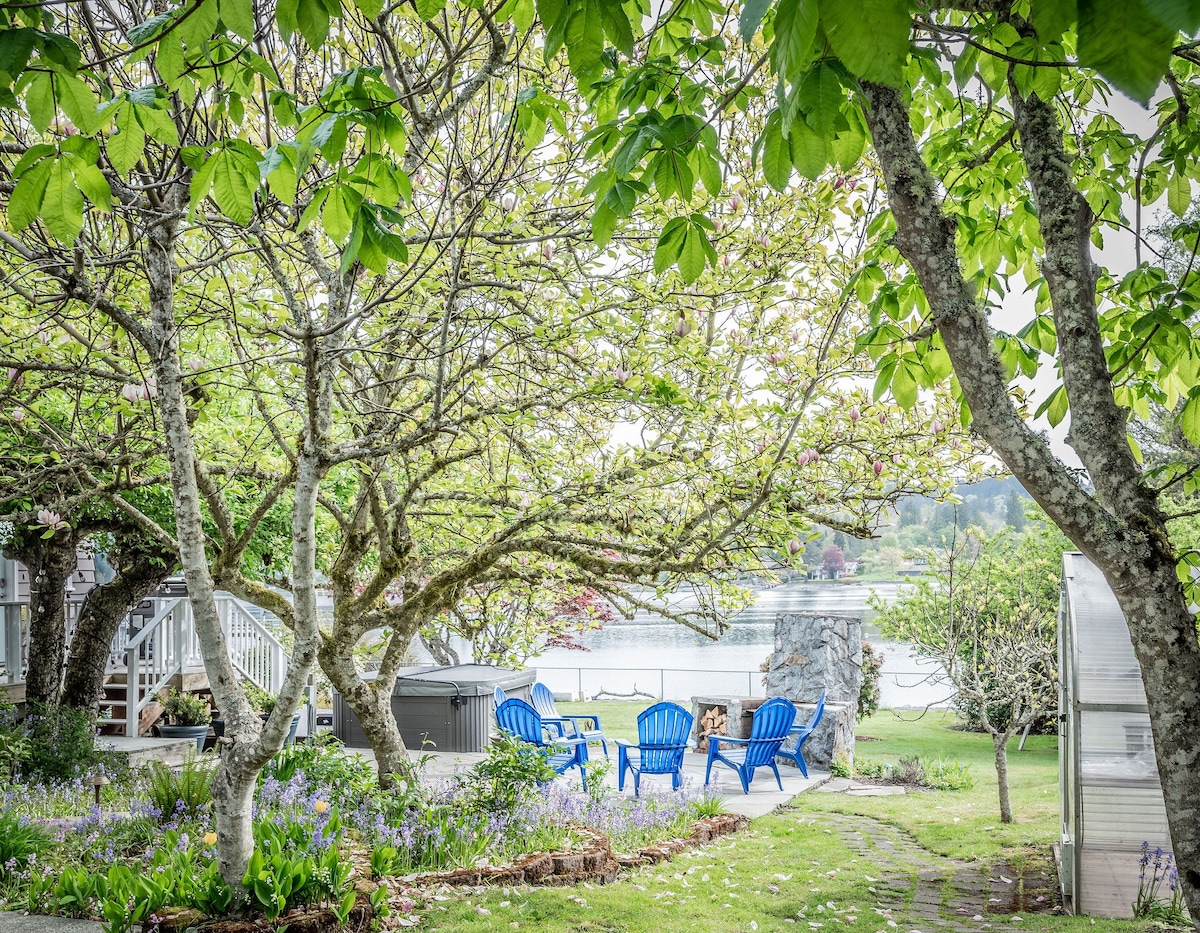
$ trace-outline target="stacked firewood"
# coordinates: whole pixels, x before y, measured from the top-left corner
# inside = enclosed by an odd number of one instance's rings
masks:
[[[724,707],[712,707],[701,716],[699,722],[699,737],[697,745],[697,752],[706,753],[708,749],[708,736],[713,735],[727,735],[727,713]]]

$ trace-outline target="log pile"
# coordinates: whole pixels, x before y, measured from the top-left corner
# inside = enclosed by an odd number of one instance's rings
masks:
[[[709,708],[699,719],[697,751],[705,754],[708,749],[708,735],[727,735],[727,712],[725,707],[714,706]]]

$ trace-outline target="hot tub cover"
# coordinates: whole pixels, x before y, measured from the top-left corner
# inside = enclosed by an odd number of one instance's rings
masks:
[[[497,686],[507,691],[530,685],[536,678],[536,670],[519,671],[478,664],[464,664],[444,667],[427,665],[402,668],[399,672],[393,691],[393,696],[491,696]]]

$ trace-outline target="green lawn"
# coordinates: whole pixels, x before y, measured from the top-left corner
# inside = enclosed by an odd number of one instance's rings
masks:
[[[505,929],[607,933],[666,933],[680,929],[724,933],[799,929],[812,933],[838,927],[870,933],[934,930],[936,922],[916,904],[923,876],[953,866],[1000,885],[1005,864],[1019,870],[1049,870],[1047,854],[1058,824],[1056,737],[1032,737],[1023,752],[1009,753],[1016,823],[1004,827],[999,821],[990,738],[950,729],[954,719],[942,713],[894,715],[886,710],[860,726],[859,734],[880,740],[859,742],[858,756],[889,762],[911,753],[969,764],[976,787],[958,792],[921,792],[889,797],[848,797],[842,794],[806,793],[790,807],[754,821],[748,832],[684,853],[670,861],[630,871],[613,885],[562,889],[506,888],[473,892],[423,909],[426,928],[451,933]],[[1008,912],[1005,905],[978,908],[988,915],[976,923],[947,900],[939,910],[968,929],[1020,929],[1059,933],[1119,933],[1144,928],[1132,922],[1065,917],[1047,912]],[[560,703],[562,711],[598,711],[609,736],[633,737],[637,713],[646,703]],[[886,840],[897,839],[915,855],[915,862],[898,868]],[[945,884],[945,898],[950,899],[953,885]]]

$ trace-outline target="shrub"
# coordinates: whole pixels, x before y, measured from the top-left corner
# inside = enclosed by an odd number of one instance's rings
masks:
[[[207,701],[199,696],[182,693],[170,687],[165,695],[159,694],[159,700],[163,705],[165,714],[173,725],[184,726],[193,726],[208,725],[211,721],[211,709]]]
[[[157,760],[150,763],[146,791],[150,802],[162,821],[192,820],[199,819],[203,811],[210,806],[212,799],[211,785],[215,771],[214,764],[193,754],[188,756],[183,765],[177,771]]]
[[[861,647],[862,652],[861,677],[856,716],[860,722],[878,711],[881,696],[880,685],[881,671],[885,657],[881,651],[877,652],[869,642],[863,641]]]
[[[0,812],[0,876],[11,870],[21,871],[28,867],[31,862],[51,844],[51,837],[45,830],[36,824],[22,823],[21,819],[11,811]]]
[[[342,742],[331,734],[313,737],[309,742],[285,747],[276,754],[260,774],[260,785],[265,779],[273,778],[281,784],[288,784],[299,774],[303,774],[304,782],[313,789],[325,789],[334,802],[347,806],[376,788],[376,770],[367,760],[358,755],[344,753]]]
[[[503,814],[512,812],[535,785],[552,781],[556,775],[547,762],[545,751],[504,733],[488,747],[486,758],[473,767],[461,783],[468,794],[468,806],[490,813]]]
[[[77,777],[92,770],[106,757],[96,748],[93,718],[90,711],[67,707],[47,707],[38,705],[31,708],[27,716],[29,747],[21,772],[47,782]]]
[[[974,787],[976,783],[975,779],[969,772],[970,764],[961,764],[956,761],[952,763],[939,759],[935,762],[927,763],[925,767],[925,786],[939,790],[965,790]]]
[[[852,759],[846,750],[839,748],[835,753],[830,765],[830,772],[833,777],[848,778],[852,776],[854,768]]]

